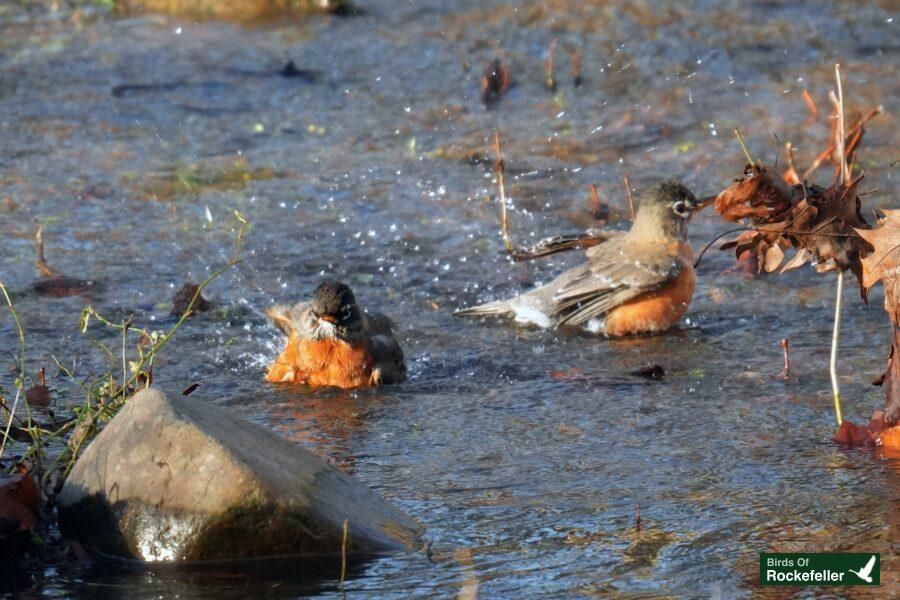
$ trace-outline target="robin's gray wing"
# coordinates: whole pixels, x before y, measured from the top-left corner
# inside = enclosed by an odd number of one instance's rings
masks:
[[[397,340],[391,335],[376,334],[369,337],[369,348],[374,361],[373,368],[374,383],[381,384],[399,383],[406,378],[406,367],[402,350]]]
[[[373,335],[377,334],[391,336],[393,335],[394,322],[385,314],[378,312],[371,312],[365,311],[366,323],[366,331]]]
[[[592,246],[587,248],[585,253],[589,258],[604,254],[609,250],[610,244],[604,243]],[[613,241],[618,240],[628,232],[626,231],[607,231],[603,233],[606,235],[604,242],[609,241],[614,244],[623,242]]]
[[[683,260],[676,256],[650,250],[640,253],[628,252],[619,244],[603,244],[588,262],[562,275],[559,279],[555,288],[552,298],[551,317],[560,325],[583,325],[593,318],[602,316],[623,303],[643,294],[660,288],[677,277],[686,266]]]
[[[293,306],[280,305],[274,305],[265,311],[266,316],[271,320],[280,331],[289,336],[293,333],[303,333],[306,329],[303,318],[305,311],[310,307],[311,301],[297,303]]]

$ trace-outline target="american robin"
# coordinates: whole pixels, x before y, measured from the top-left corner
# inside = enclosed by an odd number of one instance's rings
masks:
[[[606,239],[587,249],[588,262],[564,272],[550,283],[510,299],[497,301],[457,311],[454,315],[494,315],[512,317],[518,322],[547,327],[558,325],[582,326],[591,331],[616,336],[664,331],[679,321],[689,307],[695,287],[692,249],[686,240],[689,222],[694,212],[709,202],[699,203],[688,188],[676,181],[667,181],[653,188],[642,198],[631,230],[617,235],[608,235]]]
[[[392,331],[392,321],[384,315],[360,310],[350,287],[333,279],[326,279],[316,288],[312,301],[299,303],[292,307],[277,305],[267,310],[266,314],[282,332],[288,335],[287,346],[268,369],[267,381],[303,383],[315,386],[332,386],[348,388],[401,382],[405,377],[406,371],[402,350]]]

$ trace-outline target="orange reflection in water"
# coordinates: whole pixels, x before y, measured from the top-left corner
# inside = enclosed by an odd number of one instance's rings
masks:
[[[314,391],[302,386],[293,386],[278,394],[269,408],[271,422],[281,435],[309,449],[324,459],[350,474],[354,473],[357,457],[353,448],[358,448],[356,441],[367,432],[367,417],[381,403],[377,393],[370,390],[360,391],[350,391],[333,389]]]

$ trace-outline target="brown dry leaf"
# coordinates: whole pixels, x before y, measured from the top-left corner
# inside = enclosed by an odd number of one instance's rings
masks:
[[[870,227],[861,214],[861,204],[856,190],[863,176],[859,176],[848,185],[836,184],[818,194],[812,193],[805,202],[817,207],[817,220],[809,230],[809,234],[798,236],[799,246],[807,249],[814,254],[818,262],[817,269],[821,271],[850,269],[862,282],[862,269],[860,258],[870,251],[868,244],[855,234],[855,229]]]
[[[797,253],[781,268],[781,273],[813,261],[820,272],[849,269],[862,283],[862,265],[860,259],[870,251],[868,243],[855,232],[856,228],[869,228],[862,215],[857,190],[861,177],[847,185],[837,184],[825,189],[818,186],[801,184],[790,187],[784,196],[776,196],[773,190],[779,190],[781,179],[772,177],[761,167],[747,167],[756,171],[753,179],[765,176],[757,187],[742,185],[747,179],[741,180],[731,186],[717,198],[716,208],[726,211],[722,216],[729,220],[740,220],[736,215],[749,215],[751,230],[722,245],[721,249],[734,248],[736,256],[740,257],[746,252],[756,252],[759,270],[776,271],[784,260],[784,250],[790,247],[797,249]],[[779,213],[771,212],[776,197],[790,198],[786,207]],[[767,200],[760,201],[754,195],[758,188]],[[861,282],[861,292],[864,298],[866,289]],[[773,187],[764,181],[775,182]]]
[[[209,311],[215,306],[201,294],[198,295],[196,301],[191,308],[191,301],[198,292],[199,285],[192,283],[185,283],[176,293],[173,298],[173,307],[170,313],[173,316],[181,317],[190,307],[190,315],[196,314]]]
[[[857,233],[875,249],[862,260],[863,276],[862,284],[868,289],[880,280],[887,277],[894,278],[898,275],[897,269],[900,264],[900,209],[883,210],[884,217],[878,220],[878,227],[873,229],[856,229]]]
[[[34,480],[27,468],[19,466],[17,473],[0,479],[0,520],[7,520],[17,524],[19,530],[29,530],[34,528],[37,522],[36,514],[39,498],[39,492]]]
[[[57,298],[82,294],[88,294],[101,288],[99,282],[58,275],[53,277],[42,279],[32,282],[31,287],[35,292],[41,295]]]
[[[760,163],[745,166],[744,175],[716,197],[716,209],[727,220],[736,222],[749,217],[751,230],[722,245],[721,249],[734,248],[737,258],[756,255],[758,270],[775,270],[784,260],[783,251],[792,246],[798,252],[779,269],[783,272],[810,262],[821,272],[833,270],[850,270],[859,279],[861,294],[865,301],[869,284],[863,281],[863,259],[871,250],[870,244],[857,231],[870,229],[860,211],[860,203],[857,190],[861,177],[847,183],[839,181],[827,188],[805,183],[805,179],[826,161],[835,165],[835,180],[842,174],[842,163],[848,165],[850,173],[868,121],[881,112],[881,107],[875,107],[863,113],[855,112],[847,115],[843,144],[840,138],[838,114],[841,108],[836,97],[831,97],[835,111],[826,149],[818,155],[807,170],[801,171],[795,166],[792,144],[786,144],[787,168],[782,176],[768,172]],[[814,116],[818,111],[811,97],[805,92],[804,97]],[[844,157],[839,156],[841,144],[844,149]]]
[[[45,385],[40,384],[30,387],[25,393],[25,397],[29,405],[43,408],[49,406],[52,400],[52,397],[49,388]]]
[[[765,258],[764,267],[766,272],[772,272],[778,269],[782,262],[785,255],[783,250],[779,244],[774,244],[767,249],[765,253]]]
[[[754,164],[745,166],[743,178],[738,179],[716,197],[715,206],[718,213],[728,221],[737,221],[747,218],[766,220],[787,210],[792,204],[791,188],[780,175],[767,171],[764,166]]]
[[[884,210],[884,215],[878,222],[879,227],[868,230],[857,230],[860,236],[873,247],[873,251],[862,260],[863,274],[863,284],[867,289],[880,280],[884,286],[884,308],[893,325],[893,337],[886,370],[880,382],[884,385],[885,399],[885,420],[890,424],[900,424],[900,209]]]
[[[900,425],[891,425],[883,411],[875,410],[868,424],[859,426],[847,420],[843,421],[833,438],[836,443],[852,446],[874,446],[879,447],[886,451],[896,454],[900,449]]]
[[[805,248],[799,248],[792,259],[783,265],[780,272],[783,273],[789,270],[799,267],[813,259],[813,254]]]
[[[862,427],[855,424],[848,420],[843,420],[837,431],[833,437],[833,441],[839,444],[850,446],[854,446],[875,445],[875,437],[871,431],[866,427]]]

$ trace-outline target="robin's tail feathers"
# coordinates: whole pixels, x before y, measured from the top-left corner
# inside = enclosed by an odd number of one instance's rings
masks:
[[[454,312],[452,316],[479,316],[502,315],[509,315],[511,312],[511,307],[509,301],[505,300],[501,300],[459,310]]]

